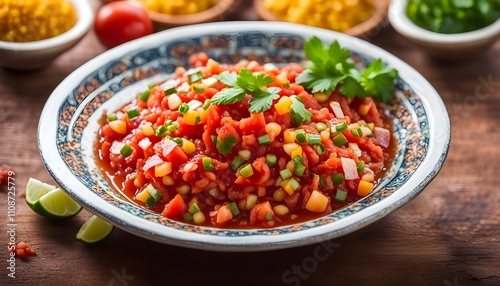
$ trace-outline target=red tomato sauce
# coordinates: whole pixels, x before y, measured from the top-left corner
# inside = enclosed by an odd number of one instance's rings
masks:
[[[391,121],[382,112],[383,106],[370,99],[347,99],[336,91],[329,95],[310,93],[294,81],[303,68],[297,64],[269,68],[255,62],[243,61],[234,65],[223,65],[200,53],[189,60],[197,68],[189,70],[178,69],[172,79],[155,85],[118,111],[103,117],[95,146],[97,164],[111,184],[132,202],[171,219],[193,224],[226,228],[252,228],[273,227],[292,224],[323,216],[348,205],[371,193],[393,160],[396,143],[393,137]],[[247,93],[242,100],[228,104],[213,105],[210,100],[220,92],[231,88],[216,76],[226,71],[239,73],[245,68],[255,75],[262,74],[273,79],[264,89],[279,88],[278,96],[273,100],[270,108],[261,112],[249,112],[252,96]],[[311,117],[297,125],[292,118],[293,109],[290,102],[301,102]],[[333,109],[337,105],[344,115]]]

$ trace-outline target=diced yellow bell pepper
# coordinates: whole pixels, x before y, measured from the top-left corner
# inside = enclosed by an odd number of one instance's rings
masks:
[[[109,125],[112,130],[120,134],[126,134],[127,130],[127,125],[125,121],[121,120],[116,120],[109,122]]]
[[[279,102],[274,105],[275,108],[278,113],[278,114],[282,115],[290,112],[289,111],[289,110],[292,104],[292,99],[291,99],[287,96],[283,96],[279,101]]]
[[[306,209],[313,212],[320,212],[320,213],[325,211],[328,205],[328,198],[317,190],[314,190],[311,194],[310,198],[306,204]]]
[[[372,192],[374,186],[372,183],[365,181],[362,180],[359,182],[357,194],[362,197],[364,197],[368,195]]]
[[[196,147],[194,143],[184,138],[181,140],[183,140],[182,147],[183,151],[187,154],[191,154],[196,151]]]

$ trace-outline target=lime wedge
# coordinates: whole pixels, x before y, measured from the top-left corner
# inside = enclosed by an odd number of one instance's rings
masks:
[[[32,208],[41,197],[51,191],[55,189],[57,187],[42,182],[36,179],[30,177],[28,180],[26,187],[25,194],[25,199],[28,205]]]
[[[80,241],[86,243],[94,243],[102,240],[108,236],[113,229],[113,225],[109,223],[103,219],[97,216],[93,215],[88,221],[84,223],[78,232],[76,238]]]
[[[43,216],[50,218],[60,218],[71,217],[77,214],[82,208],[79,204],[64,191],[59,188],[55,188],[57,189],[52,190],[39,198],[37,202],[32,206],[32,209]]]

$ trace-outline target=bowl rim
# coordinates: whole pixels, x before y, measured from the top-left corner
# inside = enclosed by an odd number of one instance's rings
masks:
[[[390,0],[371,0],[374,6],[374,12],[371,17],[364,21],[340,33],[344,33],[353,36],[361,36],[367,34],[381,24],[384,20],[387,15]],[[277,16],[265,7],[264,2],[266,0],[253,0],[253,6],[255,10],[261,19],[268,21],[275,21],[288,22],[280,19]]]
[[[0,41],[0,49],[20,51],[31,51],[47,49],[66,44],[76,40],[88,32],[94,19],[94,13],[89,0],[70,0],[77,12],[77,21],[74,26],[67,31],[59,35],[46,39],[37,41],[25,42],[14,42]]]
[[[38,145],[43,163],[50,174],[60,186],[68,191],[71,196],[85,205],[88,210],[108,220],[118,227],[143,238],[172,245],[212,251],[259,251],[280,249],[301,246],[320,242],[350,233],[382,218],[408,202],[420,193],[432,180],[437,175],[443,164],[449,149],[451,134],[449,117],[445,106],[439,94],[421,74],[405,62],[383,49],[363,40],[338,32],[296,24],[278,22],[271,24],[260,21],[246,21],[244,22],[222,22],[174,28],[138,39],[111,49],[99,55],[77,69],[62,81],[49,97],[42,111],[38,127]],[[428,154],[422,161],[412,177],[396,192],[372,205],[332,223],[299,231],[275,235],[261,235],[258,229],[252,231],[255,235],[238,236],[224,235],[225,230],[214,228],[218,235],[208,235],[160,225],[133,214],[121,208],[113,206],[81,183],[64,162],[58,150],[57,137],[58,112],[55,112],[74,89],[76,84],[86,79],[90,73],[105,66],[109,62],[125,57],[145,47],[157,45],[161,42],[172,41],[214,33],[235,33],[245,31],[288,33],[308,37],[313,34],[326,41],[337,40],[350,50],[363,54],[370,52],[369,56],[374,58],[381,57],[387,64],[400,70],[413,89],[422,99],[422,103],[426,110],[435,110],[428,115],[429,124],[435,128],[429,130],[433,140],[430,140]],[[238,229],[227,231],[237,233]]]
[[[476,42],[500,36],[500,19],[487,26],[480,29],[468,32],[453,34],[446,34],[434,32],[420,27],[410,20],[405,11],[407,0],[392,0],[389,9],[388,17],[393,28],[403,35],[410,38],[416,39],[420,41],[437,44],[454,44]]]
[[[193,14],[177,15],[173,15],[162,13],[152,10],[145,8],[148,14],[153,22],[162,25],[168,25],[172,26],[193,24],[205,22],[209,21],[225,13],[233,4],[235,0],[220,0],[213,6],[208,9]],[[136,3],[143,5],[142,3],[136,0],[128,0],[128,1]]]

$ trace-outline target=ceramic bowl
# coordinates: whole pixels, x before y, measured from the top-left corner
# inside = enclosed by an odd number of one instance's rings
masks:
[[[148,14],[152,21],[154,25],[155,31],[160,31],[169,28],[180,26],[210,22],[221,20],[224,14],[231,8],[234,3],[234,0],[220,0],[217,4],[210,8],[206,10],[202,11],[198,13],[182,15],[173,15],[161,13],[152,10],[148,10]],[[138,2],[134,0],[130,0],[128,1]]]
[[[500,38],[500,19],[486,27],[481,29],[469,32],[456,34],[445,34],[433,32],[422,28],[413,23],[407,16],[405,12],[407,0],[392,0],[389,10],[389,20],[394,29],[407,39],[421,48],[430,55],[436,58],[447,60],[465,60],[470,59],[482,53]]]
[[[47,100],[39,121],[38,143],[43,163],[56,182],[87,209],[126,231],[151,240],[173,245],[215,251],[246,251],[269,250],[306,245],[341,236],[361,228],[387,215],[411,200],[421,192],[438,173],[445,160],[450,141],[450,123],[446,109],[439,95],[424,77],[403,61],[380,48],[360,39],[327,30],[282,22],[270,25],[266,22],[221,22],[174,28],[154,34],[109,50],[86,63],[64,79]],[[170,78],[177,66],[187,66],[189,55],[202,51],[221,63],[234,63],[245,57],[277,65],[305,60],[302,44],[314,34],[327,43],[338,40],[342,46],[350,50],[355,60],[361,65],[365,65],[377,58],[382,58],[385,63],[399,71],[394,99],[386,106],[386,113],[393,118],[395,136],[399,142],[394,162],[372,194],[346,207],[325,216],[309,221],[286,226],[266,229],[225,229],[187,224],[163,217],[131,202],[110,186],[96,165],[94,147],[100,120],[106,111],[116,110],[133,99],[149,85]]]
[[[94,17],[94,12],[88,0],[73,0],[71,1],[76,9],[78,18],[76,23],[71,29],[64,33],[48,39],[38,41],[17,43],[19,42],[12,42],[0,41],[0,66],[6,68],[18,70],[30,70],[42,68],[46,66],[63,53],[70,49],[80,41],[90,29],[92,25]]]
[[[367,20],[357,25],[352,27],[344,32],[349,35],[363,38],[364,37],[372,36],[376,31],[385,19],[387,14],[387,10],[389,5],[390,0],[373,0],[372,3],[375,9],[373,15]],[[264,6],[264,0],[254,0],[254,8],[257,13],[261,19],[268,21],[281,21],[280,19]]]

